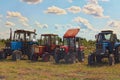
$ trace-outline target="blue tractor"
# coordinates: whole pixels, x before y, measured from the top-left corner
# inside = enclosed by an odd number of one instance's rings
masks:
[[[34,44],[38,44],[37,43],[35,39],[36,37],[35,38],[36,34],[35,31],[20,30],[18,30],[14,31],[14,35],[12,39],[12,30],[10,30],[10,40],[7,42],[6,43],[5,48],[1,51],[0,52],[0,57],[1,59],[8,58],[6,57],[11,55],[12,56],[12,60],[16,61],[17,59],[21,59],[27,55],[28,57],[29,60],[31,57],[31,55],[33,51],[32,52],[33,48],[32,50]]]
[[[96,63],[101,63],[103,58],[108,58],[108,64],[110,65],[114,65],[116,63],[120,62],[120,43],[118,39],[117,38],[116,34],[112,33],[114,32],[110,30],[104,30],[106,31],[101,31],[98,35],[94,36],[96,37],[96,50],[88,56],[88,65],[92,65]]]

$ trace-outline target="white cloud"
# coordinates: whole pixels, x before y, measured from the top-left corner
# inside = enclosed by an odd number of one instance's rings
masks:
[[[14,17],[21,17],[22,16],[21,13],[17,12],[12,12],[8,11],[7,14],[7,18]]]
[[[12,27],[16,25],[12,22],[8,21],[6,22],[6,26]]]
[[[46,24],[41,24],[40,22],[36,21],[35,20],[35,25],[40,28],[43,29],[44,28],[48,28],[48,25]]]
[[[87,14],[92,15],[99,18],[109,18],[109,16],[104,16],[103,11],[104,13],[104,9],[98,4],[98,0],[89,0],[89,3],[83,7],[82,11]]]
[[[10,19],[14,18],[14,17],[18,19],[22,25],[27,26],[29,26],[27,22],[29,21],[27,17],[23,16],[20,12],[16,12],[8,11],[7,14],[7,18],[11,18]]]
[[[118,20],[112,20],[114,21],[109,21],[107,24],[108,26],[113,27],[119,27],[120,29],[120,21]]]
[[[12,12],[8,11],[7,14],[7,18],[17,17],[20,21],[25,22],[29,21],[28,20],[26,16],[25,18],[20,12]]]
[[[2,20],[3,16],[4,15],[0,15],[0,22]]]
[[[93,28],[93,27],[89,22],[88,20],[80,17],[76,17],[76,19],[75,17],[73,21],[76,22],[85,27],[88,29],[92,30],[93,31],[97,31],[97,30]]]
[[[72,0],[68,0],[68,2],[72,3],[74,1]]]
[[[48,9],[44,12],[46,13],[57,14],[58,15],[67,14],[67,12],[65,10],[55,6],[51,6],[53,7],[48,7]]]
[[[68,11],[74,13],[79,13],[81,10],[82,9],[78,6],[72,6],[69,8],[67,8]]]
[[[37,4],[42,2],[44,0],[21,0],[22,2],[26,2],[28,4]]]
[[[89,3],[92,4],[98,4],[98,0],[89,0]]]

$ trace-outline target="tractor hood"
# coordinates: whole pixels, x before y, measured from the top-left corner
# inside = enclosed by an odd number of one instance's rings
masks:
[[[80,30],[79,28],[75,29],[70,29],[64,34],[64,38],[72,38],[76,36]]]

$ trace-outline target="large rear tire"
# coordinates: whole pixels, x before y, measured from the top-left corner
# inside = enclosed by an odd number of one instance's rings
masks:
[[[108,64],[111,66],[115,64],[114,54],[110,54],[108,60]]]

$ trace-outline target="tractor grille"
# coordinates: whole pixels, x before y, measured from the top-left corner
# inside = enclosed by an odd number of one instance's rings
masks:
[[[100,44],[98,45],[96,45],[96,49],[102,49],[102,45]]]

